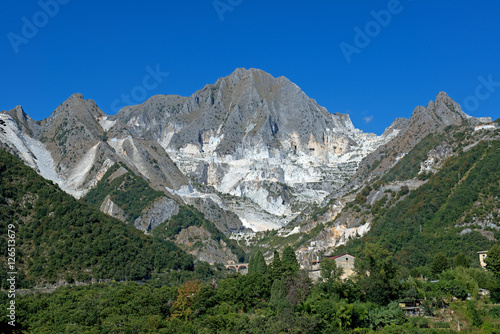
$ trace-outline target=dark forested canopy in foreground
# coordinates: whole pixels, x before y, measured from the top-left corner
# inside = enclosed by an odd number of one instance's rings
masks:
[[[314,285],[305,271],[299,270],[293,249],[289,248],[276,255],[271,264],[265,265],[258,250],[252,254],[249,273],[245,275],[236,274],[223,278],[204,279],[162,284],[151,282],[143,284],[129,282],[73,287],[63,287],[50,294],[29,294],[16,299],[18,329],[25,333],[367,333],[375,331],[389,333],[413,333],[417,332],[444,333],[459,326],[470,332],[493,332],[500,329],[500,306],[491,302],[498,302],[498,278],[495,271],[458,266],[452,270],[447,269],[436,275],[438,282],[420,280],[404,274],[389,252],[374,244],[368,244],[356,265],[356,274],[349,280],[340,279],[342,271],[333,260],[321,262],[321,278]],[[410,302],[420,302],[423,316],[407,316],[399,304]],[[10,333],[4,314],[0,314],[0,329]],[[492,292],[491,298],[481,296],[479,288],[488,289]],[[8,300],[5,293],[0,293],[0,304],[6,307]],[[497,266],[495,255],[490,266]]]

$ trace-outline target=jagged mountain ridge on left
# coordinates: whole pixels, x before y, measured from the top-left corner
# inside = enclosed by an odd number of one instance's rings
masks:
[[[179,206],[188,204],[176,195],[171,193],[166,189],[176,189],[190,183],[160,145],[153,141],[146,140],[136,135],[119,121],[110,121],[102,110],[91,100],[85,100],[81,94],[74,94],[59,106],[50,117],[40,121],[33,121],[19,105],[9,112],[0,113],[3,124],[0,136],[0,146],[17,155],[29,166],[35,169],[41,176],[54,182],[63,190],[78,199],[84,199],[90,190],[101,189],[100,182],[120,181],[114,188],[107,188],[108,192],[100,203],[92,203],[106,213],[125,222],[133,215],[132,224],[144,231],[148,231],[178,213]],[[235,215],[220,208],[209,199],[190,202],[209,218],[217,216],[223,218],[216,221],[217,228],[227,235],[231,232],[244,230],[240,221]],[[212,244],[202,259],[213,263],[237,259],[223,243],[215,247]],[[142,198],[143,204],[131,206],[123,197],[132,194],[141,193],[157,193]],[[103,181],[103,177],[113,168],[118,170]],[[201,252],[191,247],[184,247],[190,253]],[[144,209],[137,215],[132,209]],[[133,199],[136,205],[141,199]],[[208,241],[203,239],[204,246]]]
[[[53,111],[51,116],[39,122],[33,121],[19,106],[3,115],[7,124],[7,145],[20,153],[23,159],[43,176],[54,181],[64,190],[77,198],[81,197],[98,182],[106,170],[115,162],[122,162],[134,171],[143,175],[155,189],[167,186],[175,189],[188,182],[161,147],[153,142],[147,142],[136,136],[125,126],[118,121],[108,121],[104,112],[100,110],[93,100],[84,100],[82,94],[74,94]],[[154,159],[154,169],[149,166]],[[49,173],[52,168],[56,175]],[[108,141],[108,136],[115,139]]]

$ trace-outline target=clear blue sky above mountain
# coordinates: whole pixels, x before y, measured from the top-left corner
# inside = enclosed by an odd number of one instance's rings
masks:
[[[55,108],[73,93],[82,93],[86,99],[93,99],[105,113],[112,114],[124,105],[122,94],[129,95],[134,104],[143,102],[147,97],[158,94],[176,94],[187,96],[241,67],[262,69],[275,76],[285,76],[302,88],[305,93],[332,112],[349,113],[355,126],[365,131],[380,133],[397,117],[409,117],[415,106],[424,105],[441,91],[446,91],[470,116],[489,116],[495,119],[500,116],[500,1],[435,1],[412,0],[368,1],[263,1],[259,0],[151,1],[80,1],[58,0],[58,8],[54,6],[54,0],[36,1],[3,1],[0,5],[0,54],[1,64],[0,109],[8,110],[20,104],[33,119],[47,118]]]

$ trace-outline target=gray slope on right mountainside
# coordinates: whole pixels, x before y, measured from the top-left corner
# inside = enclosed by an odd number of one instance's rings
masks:
[[[469,116],[462,111],[459,104],[454,101],[444,92],[439,92],[435,101],[430,101],[425,108],[421,106],[417,106],[414,110],[409,120],[402,118],[396,119],[387,129],[398,129],[399,133],[396,137],[386,144],[381,146],[375,151],[367,156],[360,165],[358,170],[354,178],[358,180],[368,176],[369,167],[376,160],[381,161],[376,168],[369,172],[373,175],[381,175],[394,165],[397,160],[407,153],[426,136],[432,133],[438,133],[450,125],[460,125],[465,124],[476,125],[487,122],[491,122],[490,117],[477,118]]]

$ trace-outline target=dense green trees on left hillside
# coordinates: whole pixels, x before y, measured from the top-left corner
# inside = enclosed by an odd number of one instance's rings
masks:
[[[96,209],[80,202],[64,192],[51,182],[44,179],[29,167],[25,166],[19,159],[3,150],[0,150],[0,229],[5,232],[0,233],[0,249],[7,249],[7,225],[12,224],[16,242],[16,267],[19,273],[19,287],[27,286],[42,282],[53,282],[59,279],[70,281],[109,278],[120,280],[142,279],[154,272],[172,269],[194,269],[194,258],[181,250],[173,243],[145,235],[140,231],[100,212]],[[0,271],[2,286],[5,284],[6,266],[1,266]],[[0,261],[6,264],[6,252],[1,252]]]

